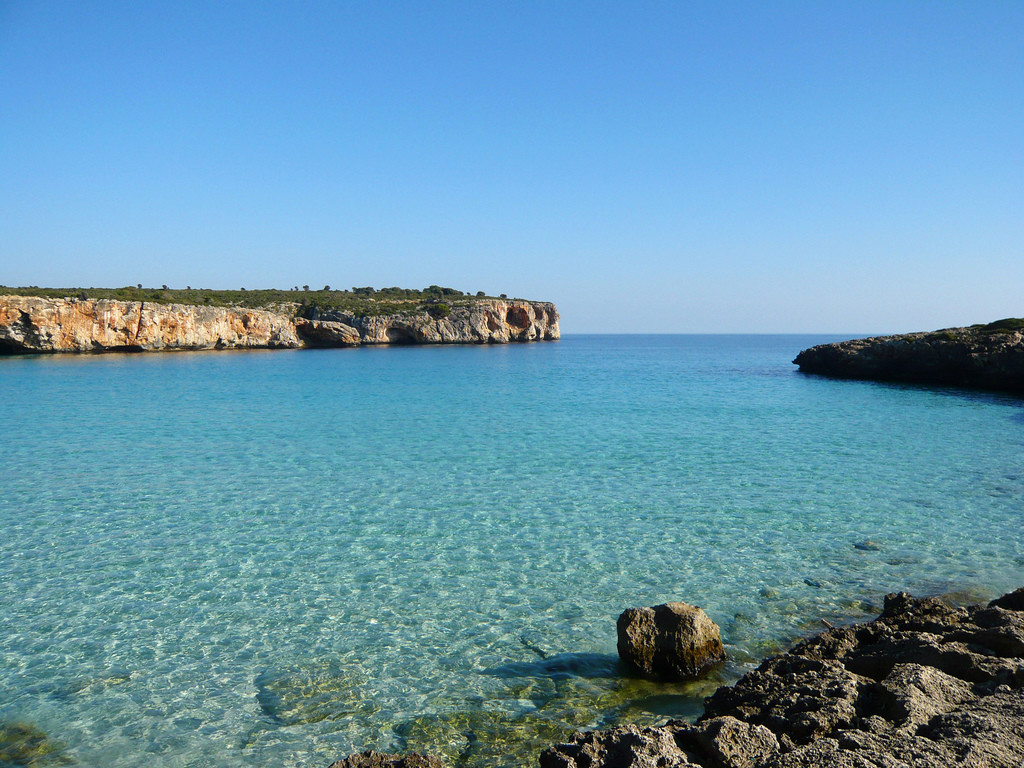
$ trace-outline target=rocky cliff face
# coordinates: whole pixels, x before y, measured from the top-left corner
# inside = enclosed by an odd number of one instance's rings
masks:
[[[1024,393],[1024,326],[1024,321],[1006,320],[983,326],[853,340],[816,346],[801,352],[793,362],[804,372],[843,378],[888,381],[899,381],[995,389]]]
[[[221,349],[238,348],[292,348],[302,346],[291,320],[285,316],[261,310],[100,300],[52,299],[4,295],[0,300],[0,348],[15,352],[78,352]]]
[[[469,306],[452,308],[449,317],[435,318],[426,312],[361,318],[341,312],[314,313],[313,319],[291,317],[290,313],[232,307],[215,307],[81,299],[53,299],[19,296],[0,296],[0,352],[23,353],[189,350],[255,348],[297,348],[307,346],[351,346],[365,344],[416,343],[478,343],[559,339],[558,314],[553,304],[518,301],[484,300]]]
[[[311,319],[297,318],[296,325],[299,334],[311,345],[334,346],[350,346],[364,344],[414,343],[419,344],[454,343],[504,343],[516,341],[554,340],[559,338],[558,313],[553,304],[515,300],[480,300],[471,305],[453,307],[448,317],[433,317],[427,312],[361,317],[340,311],[314,312]]]

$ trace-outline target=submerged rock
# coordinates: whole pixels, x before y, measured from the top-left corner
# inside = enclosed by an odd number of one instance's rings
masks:
[[[66,753],[63,745],[51,739],[42,731],[32,724],[21,722],[0,722],[0,767],[16,766],[20,768],[41,768],[45,766],[66,765],[72,762]]]
[[[652,607],[630,608],[622,613],[617,621],[618,651],[621,659],[631,668],[652,679],[681,680],[693,678],[726,658],[718,626],[698,607],[681,602],[672,602]]]
[[[953,764],[992,768],[1020,768],[1024,760],[1024,588],[984,605],[956,609],[935,598],[916,599],[904,593],[887,595],[882,615],[872,622],[830,629],[797,645],[788,652],[767,660],[732,686],[721,688],[706,700],[705,715],[693,726],[675,720],[656,728],[624,728],[575,734],[569,741],[542,753],[541,768],[644,768],[697,765],[706,768],[905,768],[945,768]]]
[[[398,725],[393,730],[400,737],[400,748],[420,750],[441,756],[446,763],[457,768],[464,766],[505,766],[531,764],[536,761],[540,745],[568,737],[573,731],[573,725],[549,716],[541,710],[523,714],[479,709],[468,709],[462,711],[422,716]]]
[[[355,672],[327,664],[309,664],[264,670],[255,680],[257,701],[262,711],[278,725],[290,726],[337,719],[354,714],[372,714],[377,708],[363,690],[364,678]]]
[[[881,545],[879,542],[868,539],[866,540],[860,541],[853,543],[854,550],[855,549],[868,552],[876,552],[881,550]]]
[[[591,654],[566,654],[531,663],[503,665],[486,671],[503,681],[500,687],[482,698],[471,697],[460,701],[438,702],[442,711],[410,718],[392,727],[396,740],[392,743],[397,751],[439,755],[451,768],[520,768],[536,764],[545,745],[568,739],[579,729],[605,727],[624,722],[646,725],[662,724],[667,718],[696,717],[701,713],[697,703],[722,683],[706,679],[676,683],[659,683],[636,677],[621,677],[617,658]]]

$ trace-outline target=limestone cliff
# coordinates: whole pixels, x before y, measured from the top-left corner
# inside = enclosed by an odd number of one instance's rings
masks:
[[[297,331],[310,345],[347,346],[363,344],[414,343],[420,344],[453,343],[505,343],[513,341],[534,341],[559,339],[558,312],[553,304],[518,300],[480,300],[466,306],[454,306],[447,317],[435,317],[426,312],[372,316],[357,316],[341,311],[314,312],[311,319],[298,318],[296,322]]]
[[[284,307],[281,311],[242,308],[64,298],[58,299],[0,295],[0,353],[59,353],[264,348],[296,348],[308,346],[351,346],[363,344],[414,343],[495,343],[558,339],[558,313],[553,304],[520,301],[478,300],[466,306],[454,306],[447,317],[434,317],[426,311],[377,316],[356,316],[338,311],[309,311],[310,317],[294,317],[297,306]]]
[[[301,342],[289,317],[263,310],[100,300],[54,299],[3,295],[0,299],[0,348],[17,352],[96,352],[118,350],[124,351],[299,347]]]
[[[988,324],[930,332],[866,338],[816,346],[800,352],[793,362],[804,372],[843,378],[949,385],[1024,392],[1024,320],[1008,319]]]

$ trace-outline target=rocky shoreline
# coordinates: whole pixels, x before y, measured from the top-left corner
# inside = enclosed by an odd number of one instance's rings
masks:
[[[103,299],[48,298],[8,295],[0,297],[0,353],[13,354],[123,352],[231,349],[287,349],[396,344],[481,344],[557,340],[560,336],[559,315],[554,304],[521,300],[482,299],[447,308],[444,315],[420,309],[398,314],[360,316],[341,311],[287,306],[276,310],[138,302]]]
[[[956,609],[935,598],[916,599],[905,593],[887,595],[883,614],[874,621],[828,630],[763,663],[732,686],[723,687],[706,700],[706,712],[694,725],[678,720],[653,729],[632,726],[575,734],[569,742],[550,748],[541,755],[540,768],[701,768],[902,768],[935,768],[959,765],[993,768],[1019,768],[1024,762],[1024,587],[983,606]]]
[[[937,331],[858,339],[817,346],[801,351],[793,362],[804,372],[840,378],[928,384],[987,389],[1024,393],[1024,319],[1009,318],[984,325],[945,329]]]
[[[705,700],[705,713],[694,723],[674,719],[658,727],[625,726],[578,733],[540,753],[539,768],[946,768],[955,764],[977,768],[1020,768],[1024,763],[1024,587],[981,606],[954,607],[938,598],[915,598],[903,592],[886,595],[883,613],[873,621],[828,629],[763,662],[733,685],[721,687]],[[329,768],[444,768],[444,760],[432,754],[389,755],[371,751],[352,755],[332,764]],[[668,649],[673,643],[647,632],[644,640]],[[673,627],[681,622],[670,616],[658,625]],[[637,624],[632,614],[625,623]]]

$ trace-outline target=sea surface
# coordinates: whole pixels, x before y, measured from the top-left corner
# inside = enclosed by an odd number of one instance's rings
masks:
[[[53,751],[28,765],[322,768],[350,752],[369,748],[437,751],[454,766],[535,766],[537,751],[578,728],[699,716],[702,696],[826,621],[836,623],[874,616],[888,591],[949,595],[953,601],[982,601],[1024,584],[1024,401],[999,394],[830,380],[800,374],[790,362],[800,349],[836,336],[579,336],[527,345],[0,358],[0,727],[8,740],[31,741]],[[700,604],[721,626],[731,661],[704,682],[660,686],[629,678],[616,666],[615,619],[624,608],[672,600]]]

